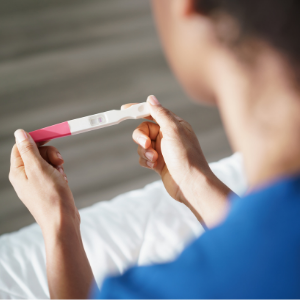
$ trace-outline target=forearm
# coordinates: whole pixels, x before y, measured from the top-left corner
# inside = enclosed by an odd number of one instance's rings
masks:
[[[189,186],[186,190],[185,197],[185,203],[191,210],[202,224],[209,228],[213,227],[220,223],[226,216],[229,208],[229,204],[228,195],[233,192],[211,172],[204,174],[196,169],[192,171],[193,175],[192,177],[193,179],[189,181]]]
[[[92,285],[94,284],[94,279],[93,274],[82,243],[79,226],[76,221],[68,220],[63,224],[50,226],[42,231],[45,239],[46,253],[47,275],[50,294],[51,298],[71,298],[76,299],[83,298],[87,298]]]

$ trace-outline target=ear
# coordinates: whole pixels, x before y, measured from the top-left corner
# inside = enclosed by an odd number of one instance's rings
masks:
[[[174,8],[176,13],[177,14],[183,17],[185,17],[190,16],[190,15],[195,13],[195,0],[171,0],[175,2]]]

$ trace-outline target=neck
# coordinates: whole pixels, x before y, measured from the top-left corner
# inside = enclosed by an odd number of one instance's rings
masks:
[[[278,94],[278,97],[282,96],[281,99],[285,103],[284,107],[278,103],[274,103],[273,109],[264,111],[268,116],[268,122],[257,121],[249,129],[248,133],[250,137],[248,143],[240,147],[245,157],[245,165],[250,189],[260,186],[279,178],[300,173],[300,157],[299,153],[300,145],[300,128],[299,124],[300,106],[300,99],[288,99],[286,96]]]
[[[247,178],[251,190],[283,176],[288,176],[300,173],[300,97],[298,92],[292,84],[293,79],[285,65],[274,52],[267,55],[261,55],[256,68],[246,71],[239,66],[237,72],[231,72],[235,75],[228,76],[228,72],[224,72],[222,77],[223,83],[218,93],[219,105],[224,124],[234,149],[243,153]]]

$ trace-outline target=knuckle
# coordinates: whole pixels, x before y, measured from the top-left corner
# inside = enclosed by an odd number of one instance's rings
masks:
[[[48,146],[49,148],[48,147],[49,150],[47,151],[54,152],[56,152],[54,153],[59,152],[57,148],[53,146]]]
[[[138,133],[142,131],[143,131],[143,129],[147,126],[147,122],[142,122],[135,130],[134,132]]]
[[[174,118],[172,112],[167,109],[163,108],[159,108],[158,113],[170,122],[174,122]]]
[[[52,147],[48,149],[48,155],[47,155],[50,162],[50,163],[52,162],[56,162],[57,160],[57,158],[59,158],[63,160],[62,156],[59,151],[56,147],[50,146]]]
[[[181,121],[181,122],[188,130],[192,130],[192,127],[190,123],[184,120]]]
[[[140,129],[148,125],[146,124],[150,122],[144,121],[146,122],[142,122],[142,123],[138,125],[137,129]]]
[[[169,123],[169,126],[173,126],[171,124],[177,125],[177,121],[172,112],[167,109],[166,109],[162,107],[160,108],[158,108],[157,113],[160,118],[165,119],[165,121]]]
[[[191,127],[190,123],[184,120],[182,120],[181,123],[186,126],[186,127],[191,128]]]
[[[158,107],[157,110],[157,114],[166,116],[170,116],[171,114],[169,110],[163,107]]]

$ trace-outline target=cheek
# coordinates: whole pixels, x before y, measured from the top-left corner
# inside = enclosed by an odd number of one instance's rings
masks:
[[[209,69],[208,56],[205,55],[204,51],[197,51],[197,46],[187,42],[185,43],[180,43],[180,40],[178,43],[174,43],[173,51],[170,53],[169,58],[170,65],[178,80],[188,95],[194,102],[203,103],[211,105],[215,105],[216,103],[215,99],[208,75]],[[181,39],[184,40],[184,37]]]
[[[195,30],[191,24],[181,19],[174,11],[174,0],[152,0],[152,7],[155,18],[157,28],[166,57],[172,70],[188,95],[197,102],[204,102],[214,104],[213,98],[208,88],[206,76],[205,74],[207,61],[204,44],[205,41],[201,42],[201,47],[199,47],[199,40],[203,40],[197,29]]]

